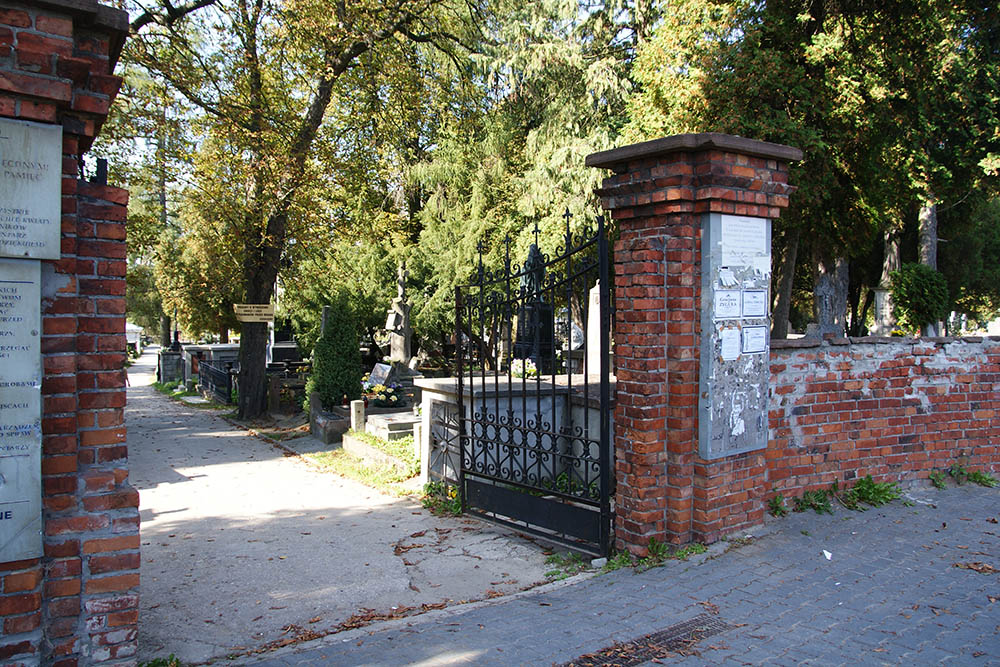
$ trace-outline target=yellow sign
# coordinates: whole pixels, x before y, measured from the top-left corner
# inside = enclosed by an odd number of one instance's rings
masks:
[[[241,322],[269,322],[274,320],[274,304],[234,304],[234,311],[237,319]]]

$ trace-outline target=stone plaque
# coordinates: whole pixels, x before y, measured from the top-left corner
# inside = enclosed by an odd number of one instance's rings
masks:
[[[42,372],[40,350],[40,263],[35,260],[0,259],[0,563],[38,557],[42,554],[41,525],[41,380]]]
[[[769,384],[769,319],[767,294],[770,282],[770,219],[712,213],[703,215],[702,238],[702,277],[701,339],[699,373],[699,455],[705,459],[716,459],[731,455],[765,448],[768,440],[767,412]]]
[[[62,142],[62,127],[0,118],[0,257],[43,259],[60,259]]]

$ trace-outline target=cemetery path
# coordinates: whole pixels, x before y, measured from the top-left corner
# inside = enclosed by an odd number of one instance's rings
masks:
[[[470,607],[455,607],[419,617],[413,622],[393,621],[382,626],[344,633],[263,656],[256,664],[269,667],[300,665],[635,665],[676,664],[694,667],[709,665],[1000,665],[1000,591],[997,578],[1000,567],[1000,490],[969,485],[945,490],[921,489],[907,493],[911,507],[900,501],[862,513],[837,507],[833,516],[806,512],[771,521],[750,537],[712,545],[707,553],[640,572],[628,568],[572,582],[558,589],[541,588]]]
[[[139,661],[174,655],[186,663],[228,656],[244,662],[254,651],[310,636],[321,636],[347,620],[397,612],[404,607],[416,608],[516,592],[544,580],[545,557],[538,546],[476,520],[435,518],[411,499],[396,499],[330,473],[324,473],[227,423],[216,412],[174,402],[152,389],[156,355],[150,349],[130,369],[126,414],[132,483],[140,490],[141,558]]]

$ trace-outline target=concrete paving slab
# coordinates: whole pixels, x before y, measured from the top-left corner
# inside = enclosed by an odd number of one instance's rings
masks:
[[[150,387],[156,354],[149,350],[129,371],[130,383],[126,413],[132,482],[140,491],[141,541],[140,662],[173,654],[185,662],[201,662],[231,655],[239,662],[268,643],[280,643],[300,633],[325,634],[357,613],[391,614],[403,607],[446,604],[515,592],[545,581],[545,556],[541,547],[508,531],[471,518],[435,518],[414,500],[389,497],[357,483],[313,469],[297,457],[233,427],[216,412],[171,401]]]

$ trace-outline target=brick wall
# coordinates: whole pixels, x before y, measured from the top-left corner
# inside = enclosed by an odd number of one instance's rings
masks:
[[[980,470],[1000,472],[1000,337],[951,339],[910,339],[870,338],[823,341],[773,341],[771,359],[772,372],[770,420],[771,436],[766,455],[765,499],[781,492],[785,497],[869,474],[877,480],[906,481],[927,478],[929,472],[958,463]]]
[[[927,479],[930,472],[957,463],[973,469],[1000,474],[1000,337],[985,338],[933,339],[863,338],[826,340],[810,339],[772,341],[769,421],[770,435],[767,450],[696,464],[696,474],[702,481],[705,523],[711,530],[695,530],[692,538],[706,543],[762,522],[766,501],[780,493],[787,499],[837,482],[843,486],[869,474],[877,481],[900,482],[903,486]]]
[[[0,116],[62,125],[64,132],[62,198],[62,258],[42,264],[43,452],[44,555],[41,559],[1,564],[0,617],[3,622],[0,661],[65,665],[135,661],[139,570],[138,493],[129,485],[123,409],[125,402],[124,350],[125,230],[127,191],[78,179],[80,159],[100,129],[121,80],[112,71],[128,27],[125,13],[85,0],[37,0],[30,3],[0,2]]]

